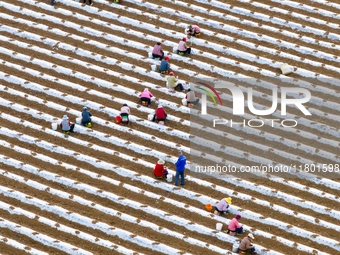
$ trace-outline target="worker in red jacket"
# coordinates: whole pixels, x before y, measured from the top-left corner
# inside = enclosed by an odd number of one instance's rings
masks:
[[[165,161],[160,159],[157,163],[154,169],[154,176],[157,178],[166,178],[168,173],[167,169],[168,168],[164,167]]]
[[[164,109],[162,105],[159,105],[154,115],[153,119],[154,123],[156,120],[157,122],[162,121],[165,123],[165,122],[167,115],[167,114]]]

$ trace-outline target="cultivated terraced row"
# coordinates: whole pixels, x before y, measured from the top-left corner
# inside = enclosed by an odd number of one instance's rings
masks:
[[[335,21],[340,10],[339,5],[319,0],[310,5],[295,1],[233,1],[231,5],[222,1],[195,0],[188,4],[183,1],[160,1],[125,0],[123,6],[102,0],[96,1],[93,6],[85,6],[73,1],[61,0],[53,7],[43,1],[5,0],[0,3],[0,57],[1,61],[0,80],[0,145],[1,213],[1,251],[11,254],[110,254],[114,252],[125,254],[229,254],[235,238],[215,230],[215,223],[222,222],[225,230],[232,216],[217,217],[205,211],[204,204],[215,202],[226,196],[233,196],[232,214],[241,213],[246,232],[252,232],[256,237],[256,245],[258,254],[332,254],[339,250],[340,215],[338,191],[340,184],[326,175],[322,178],[308,174],[296,173],[280,178],[270,175],[265,178],[213,178],[199,179],[188,175],[186,186],[176,187],[171,183],[156,181],[152,176],[153,166],[159,158],[164,159],[172,174],[178,150],[182,150],[190,159],[190,131],[200,132],[202,138],[193,140],[196,144],[205,146],[191,151],[192,155],[200,156],[203,150],[212,163],[228,163],[235,166],[248,165],[335,163],[339,162],[339,82],[333,78],[339,73],[338,26]],[[288,106],[288,117],[298,119],[298,129],[283,128],[279,125],[257,129],[242,127],[212,129],[211,120],[227,113],[226,118],[232,118],[232,97],[227,94],[220,94],[225,105],[217,107],[208,102],[208,111],[214,109],[214,116],[209,115],[197,117],[198,122],[190,122],[190,110],[180,105],[183,93],[169,93],[165,87],[166,77],[149,70],[155,61],[147,57],[156,41],[163,40],[164,49],[170,53],[183,36],[183,32],[188,23],[199,23],[203,31],[202,39],[193,39],[193,55],[189,58],[171,55],[171,68],[188,87],[191,77],[203,78],[273,78],[264,82],[247,79],[239,86],[245,92],[251,85],[254,91],[256,108],[269,107],[271,102],[271,90],[282,76],[278,68],[282,61],[294,66],[293,80],[283,79],[280,83],[287,87],[298,86],[311,90],[312,98],[307,106],[313,117],[302,117],[299,110]],[[73,122],[85,104],[94,115],[94,130],[76,126],[76,133],[69,136],[50,130],[51,124],[67,113]],[[147,115],[161,103],[169,114],[169,122],[163,126],[147,121]],[[127,128],[113,123],[123,103],[128,103],[132,111],[132,124]],[[157,101],[149,108],[139,107],[138,93],[146,87],[150,88]],[[283,119],[278,110],[272,117]],[[248,113],[243,117],[247,120],[255,118]]]

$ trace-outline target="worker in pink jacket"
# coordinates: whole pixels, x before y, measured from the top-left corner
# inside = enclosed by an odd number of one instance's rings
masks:
[[[164,56],[164,53],[161,46],[161,42],[157,42],[157,43],[154,47],[152,53],[153,58],[160,58],[158,59],[162,60]]]
[[[243,229],[242,225],[239,222],[240,218],[241,220],[241,215],[239,214],[237,214],[231,221],[228,226],[228,230],[227,233],[233,235],[237,234],[238,235],[242,235]]]
[[[150,106],[151,102],[151,98],[153,97],[152,93],[147,89],[149,88],[145,88],[143,92],[140,95],[141,100],[141,104],[145,106],[146,106],[146,105],[143,104],[143,102],[147,102],[147,105],[148,106]]]
[[[127,120],[125,124],[129,124],[129,121],[130,109],[127,104],[123,104],[123,107],[121,109],[120,115],[122,118],[123,123],[124,123],[124,119],[127,118]]]
[[[195,36],[200,34],[201,31],[199,26],[195,25],[191,25],[187,27],[189,28],[188,29],[187,34],[191,36]]]
[[[191,48],[186,42],[187,39],[185,37],[179,42],[178,47],[178,51],[177,49],[178,54],[183,55],[187,53],[190,55],[191,53]]]
[[[226,198],[224,198],[216,205],[214,214],[216,215],[220,215],[222,213],[227,214],[228,212],[229,206],[232,202],[232,198],[230,197]]]

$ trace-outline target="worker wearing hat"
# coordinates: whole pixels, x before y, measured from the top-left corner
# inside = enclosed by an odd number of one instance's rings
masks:
[[[154,170],[154,174],[155,178],[157,178],[162,179],[167,177],[168,172],[166,167],[165,166],[164,167],[165,161],[160,159],[161,160],[158,160],[155,166]]]
[[[201,31],[199,26],[195,25],[190,25],[188,26],[187,35],[190,36],[194,36],[198,37],[200,35]]]
[[[234,236],[237,235],[242,235],[243,230],[243,226],[239,222],[241,219],[241,215],[239,214],[237,214],[230,222],[228,226],[228,228],[227,233]]]
[[[164,74],[168,74],[169,70],[170,72],[170,67],[169,60],[170,60],[169,56],[165,56],[165,58],[161,61],[159,69],[160,73]]]
[[[82,117],[81,124],[84,126],[91,127],[91,122],[92,122],[91,118],[92,114],[88,111],[86,107],[83,107]]]
[[[224,198],[216,205],[214,214],[216,215],[220,215],[222,213],[226,214],[228,213],[229,205],[233,204],[232,203],[232,198],[230,197],[226,198]]]
[[[63,132],[66,133],[70,132],[73,133],[73,130],[75,125],[71,123],[67,115],[64,115],[60,124],[60,126]]]
[[[178,83],[178,79],[174,76],[174,72],[170,72],[168,78],[167,76],[167,80],[168,88],[180,89],[179,90],[184,92],[184,88],[182,84],[180,83]]]
[[[241,242],[239,246],[239,250],[240,252],[244,252],[248,254],[256,254],[254,245],[252,244],[252,240],[254,240],[255,239],[253,235],[254,234],[249,233]]]
[[[187,53],[188,54],[190,55],[191,53],[191,48],[190,46],[192,45],[188,46],[190,45],[186,43],[187,39],[187,38],[184,37],[179,43],[178,46],[177,50],[179,55],[183,55],[182,56]]]
[[[159,104],[156,111],[155,112],[154,116],[152,121],[155,122],[155,121],[158,122],[163,121],[165,125],[166,117],[167,119],[167,114],[164,109],[162,105],[160,104]]]

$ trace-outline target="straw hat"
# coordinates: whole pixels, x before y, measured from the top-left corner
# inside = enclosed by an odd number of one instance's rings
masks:
[[[64,120],[69,119],[67,115],[64,115],[62,119]]]
[[[225,197],[225,201],[229,204],[232,204],[232,198],[230,197],[226,198]]]
[[[163,108],[163,106],[162,105],[158,105],[158,108]]]
[[[248,236],[249,238],[254,239],[255,239],[253,235],[254,234],[249,233]]]
[[[157,164],[164,165],[165,163],[165,161],[160,159],[161,160],[158,160]]]

